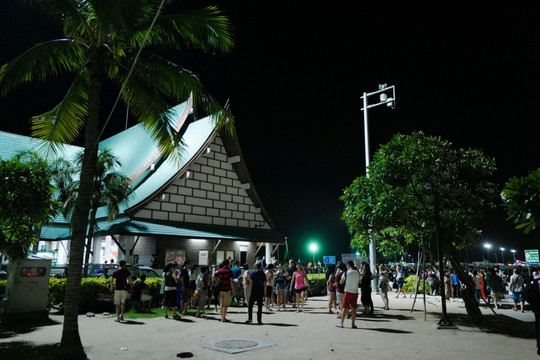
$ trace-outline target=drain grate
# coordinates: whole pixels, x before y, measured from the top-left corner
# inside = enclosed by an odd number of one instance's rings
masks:
[[[234,338],[236,339],[230,339],[207,343],[203,344],[202,347],[210,349],[229,353],[231,354],[253,350],[271,346],[275,346],[277,344],[264,343],[257,341],[253,340]]]

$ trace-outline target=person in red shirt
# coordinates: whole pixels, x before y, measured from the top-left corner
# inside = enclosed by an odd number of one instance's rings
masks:
[[[127,281],[129,276],[130,276],[130,272],[125,268],[126,264],[126,260],[122,260],[119,262],[120,268],[114,271],[110,280],[110,291],[113,292],[114,290],[114,301],[116,308],[117,322],[124,321],[123,315],[125,310],[125,303],[127,298],[128,292],[127,290],[129,285]]]
[[[231,292],[235,297],[236,295],[235,289],[232,285],[232,280],[233,274],[230,268],[230,263],[227,258],[223,263],[223,267],[214,273],[215,281],[219,281],[220,292],[219,296],[221,308],[221,322],[229,322],[230,320],[226,319],[227,309],[230,304]]]

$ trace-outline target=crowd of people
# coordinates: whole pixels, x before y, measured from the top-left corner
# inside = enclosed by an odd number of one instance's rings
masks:
[[[220,313],[221,322],[228,322],[227,311],[233,300],[240,306],[248,306],[248,323],[253,322],[253,306],[257,305],[257,323],[262,323],[262,311],[283,311],[289,306],[298,312],[305,311],[305,303],[309,293],[310,283],[307,278],[308,269],[302,263],[291,260],[287,264],[274,262],[267,264],[261,260],[255,264],[253,270],[247,265],[227,259],[219,265],[219,269],[212,275],[208,266],[198,267],[186,259],[181,267],[174,263],[169,263],[164,267],[162,287],[164,317],[176,319],[191,307],[196,309],[196,317],[204,317],[204,310],[213,308]],[[328,312],[337,315],[341,320],[341,327],[346,317],[352,317],[354,326],[355,310],[349,315],[349,309],[356,309],[359,297],[364,315],[372,315],[374,311],[372,297],[372,280],[376,279],[378,290],[384,305],[382,310],[389,310],[389,295],[395,293],[395,297],[406,296],[403,286],[408,275],[417,272],[413,269],[407,269],[400,266],[388,267],[384,264],[380,264],[376,273],[372,274],[368,263],[364,262],[357,268],[354,262],[350,261],[346,264],[340,262],[326,269],[326,287],[328,295]],[[524,301],[523,297],[524,279],[515,268],[513,276],[508,276],[505,271],[495,267],[484,269],[471,269],[468,273],[475,288],[474,294],[478,302],[492,303],[498,309],[501,305],[501,301],[508,289],[514,296],[514,310],[523,312]],[[123,321],[123,316],[127,294],[131,292],[133,307],[137,312],[150,312],[152,298],[146,288],[144,275],[139,279],[133,278],[125,268],[125,261],[119,261],[120,268],[113,273],[110,281],[111,291],[115,292],[115,298],[117,321]],[[464,286],[455,272],[451,270],[443,275],[446,298],[459,298]],[[433,268],[424,272],[418,272],[420,280],[425,279],[428,285],[427,291],[429,295],[440,295],[441,283],[437,270]]]

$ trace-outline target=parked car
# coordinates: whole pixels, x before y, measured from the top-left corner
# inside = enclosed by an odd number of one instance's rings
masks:
[[[98,277],[107,277],[111,276],[114,271],[119,268],[119,264],[89,264],[89,270],[88,272],[89,276]],[[152,267],[141,265],[126,265],[126,269],[134,276],[138,278],[143,274],[145,274],[147,278],[162,278]]]

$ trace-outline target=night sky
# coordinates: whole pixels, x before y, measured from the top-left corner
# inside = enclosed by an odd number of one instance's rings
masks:
[[[343,209],[339,197],[355,177],[365,174],[361,93],[376,91],[380,82],[396,86],[397,107],[393,110],[384,106],[369,110],[371,153],[395,134],[419,130],[453,142],[457,147],[482,149],[497,162],[496,181],[502,186],[512,175],[523,176],[540,166],[540,137],[538,89],[540,85],[540,10],[532,7],[476,9],[446,3],[435,8],[382,5],[349,5],[345,2],[316,4],[312,1],[192,1],[182,1],[182,7],[215,3],[228,14],[235,28],[236,48],[227,56],[204,55],[197,53],[183,54],[172,60],[198,73],[211,93],[223,103],[229,99],[243,153],[258,193],[281,233],[289,237],[294,257],[312,258],[306,243],[316,238],[322,247],[318,255],[337,255],[348,251],[349,233],[339,218]],[[50,22],[14,5],[0,4],[0,63],[4,63],[37,42],[60,36]],[[0,100],[1,130],[28,134],[28,116],[48,109],[58,101],[58,95],[47,86],[31,86]],[[524,236],[505,221],[505,214],[501,209],[490,212],[483,225],[484,235],[480,242],[490,241],[496,247],[503,246],[520,250],[537,247],[538,233]],[[123,128],[123,119],[107,129],[109,135]],[[469,255],[482,255],[480,247]],[[63,83],[52,85],[60,89]]]

